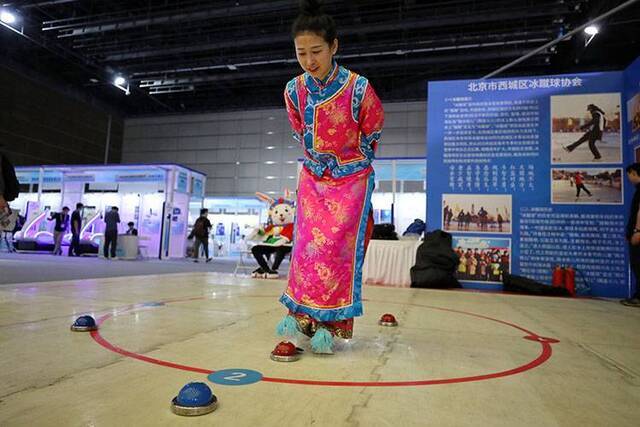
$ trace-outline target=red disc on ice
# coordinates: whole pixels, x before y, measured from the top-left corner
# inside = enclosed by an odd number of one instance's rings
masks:
[[[271,359],[275,361],[284,362],[290,362],[295,361],[299,359],[299,355],[298,351],[296,347],[292,342],[284,341],[279,343],[271,353]]]
[[[379,324],[383,326],[397,326],[398,324],[396,319],[394,315],[389,313],[387,313],[382,315],[379,321]]]

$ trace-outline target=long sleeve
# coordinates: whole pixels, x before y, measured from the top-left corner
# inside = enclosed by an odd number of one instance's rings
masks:
[[[293,136],[296,141],[301,142],[303,134],[303,121],[302,121],[299,109],[295,80],[293,80],[288,83],[284,93],[285,104],[288,117],[292,130]]]
[[[359,117],[360,130],[374,151],[375,151],[380,140],[382,129],[384,122],[384,113],[381,101],[370,84],[368,84],[363,99]]]

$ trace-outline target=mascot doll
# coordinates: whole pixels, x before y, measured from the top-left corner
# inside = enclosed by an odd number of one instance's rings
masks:
[[[289,192],[285,190],[285,198],[280,198],[276,200],[262,193],[256,193],[257,197],[261,200],[269,204],[268,219],[267,225],[254,231],[250,237],[250,239],[258,242],[251,249],[253,255],[260,267],[252,273],[252,277],[257,278],[265,278],[274,279],[279,277],[278,269],[285,256],[291,252],[294,231],[295,209],[294,204],[289,198]],[[275,257],[273,264],[269,267],[269,259],[270,255],[275,253]]]

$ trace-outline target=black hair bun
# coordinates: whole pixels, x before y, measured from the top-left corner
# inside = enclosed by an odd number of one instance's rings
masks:
[[[300,6],[301,14],[311,16],[321,16],[324,12],[322,2],[318,0],[300,0]]]

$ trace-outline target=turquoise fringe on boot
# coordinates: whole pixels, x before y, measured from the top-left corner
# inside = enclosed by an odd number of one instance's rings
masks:
[[[297,322],[293,316],[288,315],[279,322],[276,328],[276,333],[278,336],[282,336],[286,337],[295,338],[298,332],[298,326]]]
[[[327,329],[323,328],[319,328],[315,333],[310,342],[312,349],[314,353],[327,354],[333,354],[332,348],[333,346],[333,338],[331,333]]]

